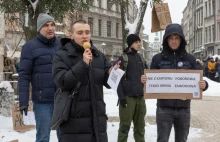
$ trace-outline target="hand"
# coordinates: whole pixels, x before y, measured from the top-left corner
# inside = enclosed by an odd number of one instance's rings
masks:
[[[118,61],[114,68],[116,70],[121,67],[120,66],[121,61]]]
[[[199,81],[199,85],[200,89],[204,89],[206,86],[206,85],[205,81]]]
[[[20,112],[23,116],[23,110],[24,112],[27,117],[28,106],[20,106]]]
[[[92,53],[90,49],[85,49],[85,50],[83,54],[83,61],[88,65],[89,65],[92,59]]]
[[[114,67],[115,71],[116,70],[121,67],[120,66],[121,61],[118,61],[116,65]],[[112,70],[113,67],[110,68],[108,73],[110,74]]]
[[[147,76],[146,75],[142,75],[141,77],[141,81],[144,85],[145,84],[147,80]]]
[[[126,99],[122,99],[124,100],[120,100],[120,105],[124,106],[122,107],[127,107],[127,104]]]

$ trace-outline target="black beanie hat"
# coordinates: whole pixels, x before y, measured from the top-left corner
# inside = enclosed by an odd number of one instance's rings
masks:
[[[132,44],[137,41],[141,41],[138,35],[134,34],[130,34],[127,38],[127,43],[128,47],[131,47]]]

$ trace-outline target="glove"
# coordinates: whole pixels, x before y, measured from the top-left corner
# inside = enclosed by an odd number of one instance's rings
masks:
[[[23,110],[24,112],[27,117],[28,106],[20,106],[20,112],[23,116]]]
[[[127,102],[126,99],[122,99],[121,101],[120,99],[120,105],[123,105],[121,106],[126,107]]]

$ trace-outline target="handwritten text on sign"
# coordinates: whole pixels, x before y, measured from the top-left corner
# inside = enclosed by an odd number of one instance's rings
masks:
[[[165,4],[155,4],[154,7],[155,5],[155,10],[157,14],[158,19],[160,22],[160,28],[161,26],[164,30],[168,24],[172,23],[172,20],[171,20],[169,8],[167,3],[163,3]]]
[[[147,73],[146,92],[147,93],[191,93],[193,94],[193,98],[199,98],[200,96],[200,92],[199,94],[200,89],[199,88],[200,74],[198,73]]]

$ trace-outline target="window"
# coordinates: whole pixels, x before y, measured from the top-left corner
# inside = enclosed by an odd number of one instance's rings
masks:
[[[201,29],[200,34],[200,45],[202,45],[202,40],[203,42],[202,38],[203,40],[203,34]]]
[[[92,36],[93,34],[93,18],[89,17],[88,18],[88,23],[90,26],[90,30]]]
[[[218,31],[217,29],[218,33],[217,31],[218,37],[218,41],[220,41],[220,22],[217,23],[217,27]]]
[[[107,36],[110,37],[111,37],[111,21],[107,21]]]
[[[101,5],[102,5],[101,1],[103,0],[98,0],[99,2],[99,8],[103,8],[102,7]]]
[[[220,54],[220,49],[217,49],[218,55]]]
[[[212,2],[213,14],[215,13],[215,0],[212,0]]]
[[[107,0],[107,9],[110,10],[111,10],[112,4],[111,6],[110,0]]]
[[[211,26],[209,26],[209,41],[207,42],[211,42],[211,37],[212,35],[211,32],[212,34],[211,30]]]
[[[212,40],[214,43],[215,39],[215,25],[212,25],[212,33],[213,35]]]
[[[116,4],[116,12],[119,12],[119,4]]]
[[[119,36],[119,23],[116,23],[116,38],[120,37]]]
[[[208,41],[207,38],[208,40],[208,29],[209,28],[205,27],[205,43],[209,42]]]
[[[99,30],[99,36],[103,35],[102,34],[101,29],[102,31],[101,24],[102,20],[100,18],[98,22],[99,28],[98,26]]]
[[[201,9],[201,27],[203,24],[203,9]]]
[[[209,0],[209,12],[208,16],[209,16],[213,15],[211,13],[211,0]]]
[[[207,2],[205,2],[205,17],[209,16],[208,15],[208,14],[207,11],[208,13],[207,8]]]

